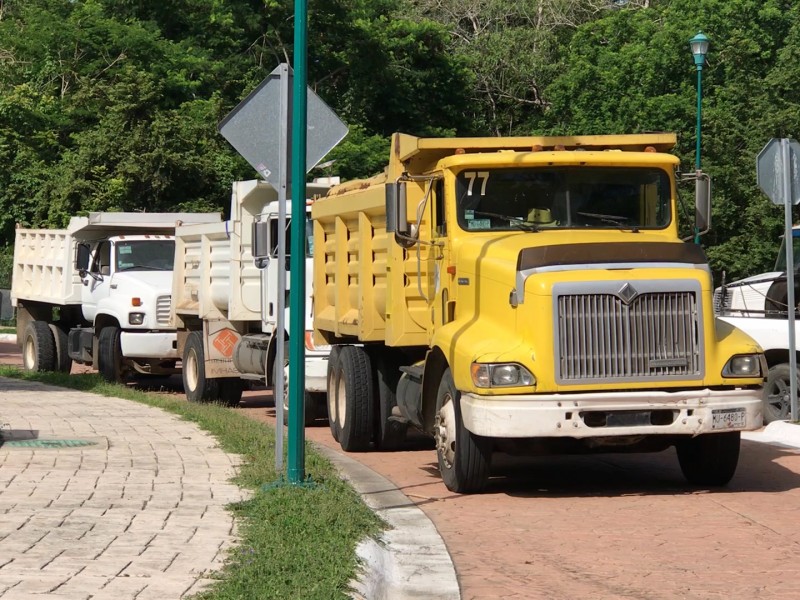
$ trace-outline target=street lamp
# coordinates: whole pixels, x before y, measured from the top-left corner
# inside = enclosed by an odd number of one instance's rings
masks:
[[[705,62],[709,44],[709,40],[702,32],[698,32],[689,42],[690,47],[694,60],[697,72],[697,100],[696,123],[696,151],[695,162],[696,172],[699,178],[701,167],[701,125],[702,103],[702,69]],[[694,244],[700,244],[700,230],[695,226]]]
[[[705,62],[709,44],[709,40],[702,32],[698,32],[689,42],[691,51],[693,56],[697,72],[697,105],[696,138],[696,158],[695,162],[696,170],[700,171],[701,165],[701,123],[702,101],[702,69]]]

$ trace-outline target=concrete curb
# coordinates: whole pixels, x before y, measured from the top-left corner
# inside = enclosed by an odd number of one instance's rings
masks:
[[[0,342],[15,343],[16,343],[17,338],[16,334],[6,333],[0,333]]]
[[[763,443],[775,444],[792,447],[800,448],[800,426],[796,424],[784,421],[777,421],[767,425],[763,430],[752,432],[744,432],[741,439]]]
[[[352,583],[354,590],[352,597],[358,600],[407,600],[423,598],[430,600],[459,600],[461,596],[452,560],[442,538],[428,517],[390,481],[362,464],[327,447],[315,444],[315,448],[335,465],[342,475],[362,497],[367,505],[391,527],[382,534],[379,540],[369,539],[362,541],[357,548],[357,553],[363,564],[363,571],[357,580]]]

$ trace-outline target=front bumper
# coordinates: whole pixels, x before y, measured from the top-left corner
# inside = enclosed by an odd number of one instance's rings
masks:
[[[672,392],[662,391],[639,391],[612,393],[482,396],[466,392],[461,397],[461,410],[465,428],[477,435],[496,438],[514,438],[559,437],[580,438],[658,434],[695,435],[726,430],[754,430],[762,427],[762,387],[719,391],[708,389]],[[672,411],[674,418],[668,424],[633,423],[620,426],[611,424],[598,427],[604,415],[639,413],[642,418],[650,411]],[[713,428],[712,411],[745,408],[745,425],[723,429]],[[610,418],[612,424],[620,419]],[[635,418],[628,421],[643,420]]]
[[[177,348],[177,332],[142,332],[122,331],[120,337],[122,356],[131,358],[179,359]]]
[[[328,354],[316,354],[307,351],[305,357],[305,390],[311,392],[327,392],[327,378]]]

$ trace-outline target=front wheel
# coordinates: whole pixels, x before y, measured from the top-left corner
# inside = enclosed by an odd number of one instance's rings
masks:
[[[474,493],[482,491],[487,484],[491,462],[492,444],[490,439],[473,434],[464,426],[461,414],[460,393],[456,390],[451,371],[449,367],[443,374],[437,395],[434,435],[436,443],[439,468],[443,481],[449,490],[458,493]]]
[[[728,484],[737,469],[740,446],[740,431],[722,433],[704,434],[677,442],[676,448],[680,466],[684,475],[689,482],[696,485],[711,486],[722,486]]]
[[[764,420],[766,424],[776,421],[788,420],[791,416],[791,402],[790,381],[791,369],[789,364],[784,363],[775,365],[769,369],[768,375],[764,387],[762,405]],[[800,369],[798,369],[798,381],[800,381]]]
[[[288,425],[289,419],[289,383],[290,379],[289,352],[290,351],[288,342],[284,342],[283,372],[284,378],[283,396],[282,400],[283,410],[283,421],[284,425]],[[304,390],[304,416],[303,425],[306,427],[312,426],[316,419],[317,412],[316,408],[317,404],[316,399],[308,392]],[[275,384],[278,378],[278,364],[276,360],[273,366],[273,393]]]
[[[98,370],[102,378],[109,383],[123,383],[125,370],[123,364],[123,360],[121,348],[121,331],[119,327],[113,326],[108,326],[101,330],[98,340]]]

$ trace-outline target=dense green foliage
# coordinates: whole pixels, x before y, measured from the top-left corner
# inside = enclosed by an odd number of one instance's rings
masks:
[[[712,40],[704,75],[702,165],[714,178],[714,230],[703,240],[715,271],[738,277],[770,268],[782,228],[782,213],[756,188],[755,155],[771,137],[799,136],[800,7],[788,0],[325,0],[309,1],[309,84],[350,125],[351,134],[331,155],[337,162],[325,173],[351,178],[374,174],[383,164],[390,133],[398,130],[419,135],[511,135],[545,133],[631,133],[649,131],[677,131],[683,170],[695,168],[696,73],[687,40],[702,29]],[[13,243],[13,224],[61,226],[80,210],[227,210],[229,182],[255,174],[216,131],[218,122],[279,63],[292,60],[293,0],[0,0],[0,205],[0,246]]]

